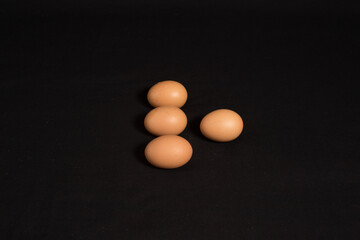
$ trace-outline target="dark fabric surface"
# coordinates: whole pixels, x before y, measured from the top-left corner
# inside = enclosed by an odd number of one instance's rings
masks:
[[[0,89],[1,119],[0,145],[1,239],[265,239],[360,239],[359,146],[359,89],[356,84],[359,80],[358,23],[358,9],[356,4],[338,5],[316,1],[305,1],[296,3],[263,4],[259,1],[233,5],[229,2],[213,4],[195,4],[190,1],[181,1],[176,4],[158,2],[150,4],[140,1],[123,5],[114,1],[96,2],[70,1],[54,4],[41,1],[36,4],[5,1],[2,10],[2,65]],[[143,154],[146,144],[153,138],[143,128],[143,118],[151,108],[146,101],[146,92],[155,82],[172,78],[184,84],[190,97],[183,109],[189,118],[188,126],[182,134],[194,147],[193,159],[185,166],[175,170],[161,170],[148,165]],[[244,131],[237,140],[229,143],[216,143],[206,140],[199,132],[199,123],[204,114],[219,108],[229,108],[238,112],[244,119]]]

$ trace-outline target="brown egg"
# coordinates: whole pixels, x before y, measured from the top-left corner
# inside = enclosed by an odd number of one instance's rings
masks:
[[[157,136],[164,135],[177,135],[181,133],[186,128],[187,122],[187,118],[184,112],[180,108],[172,106],[165,106],[161,107],[158,107],[150,111],[146,116],[144,120],[144,125],[147,130],[152,134]]]
[[[185,139],[179,136],[173,135],[167,135],[161,136],[156,138],[150,142],[148,144],[145,149],[145,157],[152,165],[160,168],[171,169],[180,167],[186,164],[190,160],[192,156],[193,150],[189,142]]]
[[[227,109],[220,109],[209,113],[203,118],[200,125],[200,129],[203,135],[208,138],[214,141],[222,142],[226,142],[231,141],[237,138],[241,133],[243,129],[243,121],[241,117],[235,112],[231,110]]]
[[[170,80],[166,80],[158,83],[151,87],[147,95],[147,98],[149,102],[153,107],[166,106],[174,106],[179,107],[179,108],[183,106],[187,100],[188,95],[186,90],[184,86],[178,82]]]

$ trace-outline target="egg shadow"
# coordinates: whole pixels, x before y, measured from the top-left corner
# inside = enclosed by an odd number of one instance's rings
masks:
[[[203,117],[204,116],[198,116],[194,117],[189,120],[188,127],[191,133],[197,137],[208,142],[214,142],[207,138],[201,133],[200,126],[201,121]]]
[[[147,99],[146,95],[147,97],[148,88],[142,88],[137,94],[137,101],[141,103],[141,105],[142,105],[148,108],[146,113],[140,113],[136,115],[133,119],[134,128],[138,131],[146,135],[150,135],[146,130],[144,126],[144,119],[148,111],[149,112],[151,110],[151,106],[148,102]]]
[[[134,148],[133,153],[136,158],[138,162],[149,167],[154,168],[156,168],[153,166],[146,160],[144,152],[145,148],[147,144],[148,143],[144,142],[138,145]]]
[[[151,106],[147,100],[147,93],[149,89],[148,88],[144,88],[140,90],[137,94],[137,100],[143,105],[150,108]]]
[[[144,123],[144,119],[146,115],[146,113],[142,113],[144,114],[139,114],[134,117],[133,120],[134,128],[138,131],[145,135],[150,136],[152,135],[145,129]]]
[[[152,135],[145,129],[144,124],[144,119],[146,115],[149,110],[151,110],[151,106],[148,102],[146,97],[148,89],[147,88],[143,88],[137,93],[136,100],[143,106],[147,107],[148,111],[142,113],[140,113],[133,117],[132,122],[133,120],[133,126],[136,131],[141,133],[142,136],[142,141],[138,141],[141,142],[133,148],[133,154],[136,160],[140,163],[149,167],[154,168],[150,163],[146,160],[144,152],[145,148],[148,143],[148,142],[143,141],[144,139],[148,139]],[[143,109],[144,111],[143,107],[138,109]]]

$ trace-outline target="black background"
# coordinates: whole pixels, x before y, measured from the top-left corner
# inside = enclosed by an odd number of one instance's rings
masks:
[[[206,2],[178,1],[67,1],[1,1],[1,80],[0,84],[1,128],[0,137],[1,239],[268,239],[360,239],[359,146],[359,88],[355,85],[359,79],[358,31],[359,3],[334,1],[243,1],[235,4],[229,1]],[[190,97],[183,109],[189,120],[188,127],[182,134],[194,147],[193,159],[185,166],[176,170],[161,170],[148,165],[143,155],[144,146],[153,138],[143,129],[143,117],[151,109],[146,100],[146,92],[155,82],[172,78],[184,84]],[[214,143],[203,138],[199,131],[199,122],[205,114],[217,108],[231,108],[244,118],[244,131],[237,140],[229,143]]]

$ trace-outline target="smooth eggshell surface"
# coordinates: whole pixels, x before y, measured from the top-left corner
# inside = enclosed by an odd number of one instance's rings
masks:
[[[148,144],[145,149],[145,157],[153,166],[166,169],[171,169],[180,167],[186,164],[190,160],[192,156],[193,150],[189,142],[185,139],[179,136],[173,135],[167,135],[161,136],[156,138],[150,142]]]
[[[170,80],[166,80],[158,83],[151,87],[147,95],[147,98],[149,102],[153,107],[166,106],[174,106],[179,107],[179,108],[183,106],[187,100],[188,95],[186,90],[184,86],[180,83],[175,81]]]
[[[221,142],[226,142],[231,141],[237,138],[241,133],[243,129],[243,121],[241,117],[235,112],[231,110],[227,109],[220,109],[209,113],[203,118],[200,124],[200,129],[203,135],[208,138],[214,141]]]
[[[157,136],[164,135],[177,135],[181,133],[186,127],[187,123],[187,118],[184,112],[180,108],[171,106],[164,107],[158,107],[150,111],[146,116],[144,120],[144,125],[147,130],[152,134]]]

